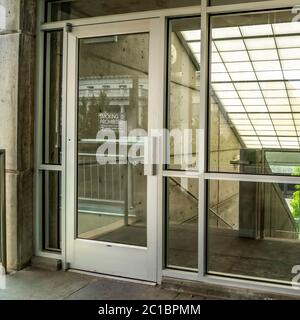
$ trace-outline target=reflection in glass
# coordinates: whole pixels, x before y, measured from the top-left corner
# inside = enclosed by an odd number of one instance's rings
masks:
[[[295,174],[293,167],[299,163],[300,153],[300,56],[300,22],[292,22],[291,12],[285,12],[235,15],[212,17],[211,22],[212,41],[211,46],[211,83],[210,90],[211,100],[209,114],[209,171],[260,174],[275,174],[288,175]]]
[[[134,2],[127,0],[75,0],[69,1],[60,0],[56,1],[48,1],[47,12],[47,22],[53,21],[66,20],[80,18],[100,16],[119,14],[162,9],[184,7],[195,5],[200,6],[200,0],[146,0],[135,0]]]
[[[197,269],[198,263],[198,179],[178,178],[167,178],[166,195],[167,193],[167,267],[173,267],[187,269]]]
[[[78,124],[78,197],[77,234],[79,238],[142,246],[147,246],[147,210],[147,178],[144,174],[143,164],[132,161],[127,164],[119,148],[129,148],[142,142],[133,136],[126,142],[120,138],[126,137],[132,129],[148,129],[148,93],[149,33],[137,34],[81,39],[79,43],[79,83]],[[100,160],[108,156],[96,151],[107,141],[107,137],[99,139],[97,135],[98,131],[108,129],[115,135],[109,143],[116,146],[115,152],[108,155],[116,157],[116,164],[101,164]],[[122,125],[127,120],[127,126]]]
[[[221,181],[213,180],[208,182],[208,216],[207,253],[208,261],[207,268],[209,274],[226,274],[232,276],[265,279],[272,281],[290,282],[294,276],[291,272],[293,266],[299,264],[300,256],[299,248],[300,204],[299,196],[300,190],[300,185],[268,183]]]
[[[43,174],[43,212],[44,236],[44,250],[51,250],[60,251],[61,247],[60,241],[61,239],[60,225],[61,213],[61,173],[56,171],[44,171]]]
[[[46,46],[45,73],[47,76],[45,79],[45,89],[44,96],[45,96],[43,113],[44,119],[43,163],[48,164],[61,164],[61,126],[62,88],[62,65],[63,43],[63,31],[56,31],[54,32],[49,32],[45,34]]]
[[[169,162],[168,169],[175,170],[195,170],[197,163],[197,130],[199,127],[200,91],[200,40],[201,36],[200,27],[200,17],[195,18],[175,19],[170,21],[169,63],[169,92],[167,120],[167,127],[170,131],[169,148]],[[187,134],[189,138],[185,139]]]

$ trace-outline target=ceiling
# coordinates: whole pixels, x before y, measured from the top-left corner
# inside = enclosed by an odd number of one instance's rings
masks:
[[[225,110],[230,121],[240,136],[246,147],[251,148],[300,149],[300,23],[296,22],[279,23],[217,28],[212,29],[211,76],[211,85],[212,93]],[[191,31],[184,31],[181,33],[200,65],[201,38],[200,29]]]

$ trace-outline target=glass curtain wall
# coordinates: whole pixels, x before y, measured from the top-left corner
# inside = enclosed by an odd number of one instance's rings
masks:
[[[217,16],[211,18],[210,89],[208,163],[208,171],[216,173],[245,174],[255,175],[254,182],[245,182],[242,175],[234,176],[235,181],[208,180],[207,218],[208,222],[207,231],[207,270],[209,274],[224,274],[232,276],[278,281],[288,283],[293,279],[292,267],[300,261],[299,244],[299,221],[300,208],[299,195],[300,185],[288,183],[260,183],[260,175],[278,176],[300,176],[300,26],[300,22],[293,22],[290,10],[264,13]]]
[[[48,250],[60,251],[61,232],[60,228],[61,210],[61,170],[60,166],[62,162],[62,72],[63,50],[63,31],[52,31],[45,33],[45,69],[44,86],[43,121],[42,163],[50,169],[42,171],[43,189],[43,228],[44,232],[43,243],[43,249]]]
[[[197,165],[198,156],[197,149],[197,129],[199,125],[200,85],[200,50],[201,46],[200,17],[175,19],[169,21],[169,43],[168,84],[168,97],[167,120],[168,138],[165,145],[168,149],[167,170],[177,171],[177,173],[185,173],[198,170]],[[198,264],[198,178],[178,177],[173,176],[166,179],[166,229],[167,244],[166,253],[166,265],[170,268],[197,270]]]

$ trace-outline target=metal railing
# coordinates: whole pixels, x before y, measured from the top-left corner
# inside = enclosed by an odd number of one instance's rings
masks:
[[[5,196],[6,191],[5,186],[5,152],[4,150],[0,150],[0,265],[6,269],[7,266],[6,261],[6,215]]]

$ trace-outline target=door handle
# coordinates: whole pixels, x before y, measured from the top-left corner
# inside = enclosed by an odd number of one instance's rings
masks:
[[[158,137],[155,137],[151,136],[149,137],[148,137],[145,144],[144,157],[144,175],[149,176],[155,176],[157,175],[158,157]]]

